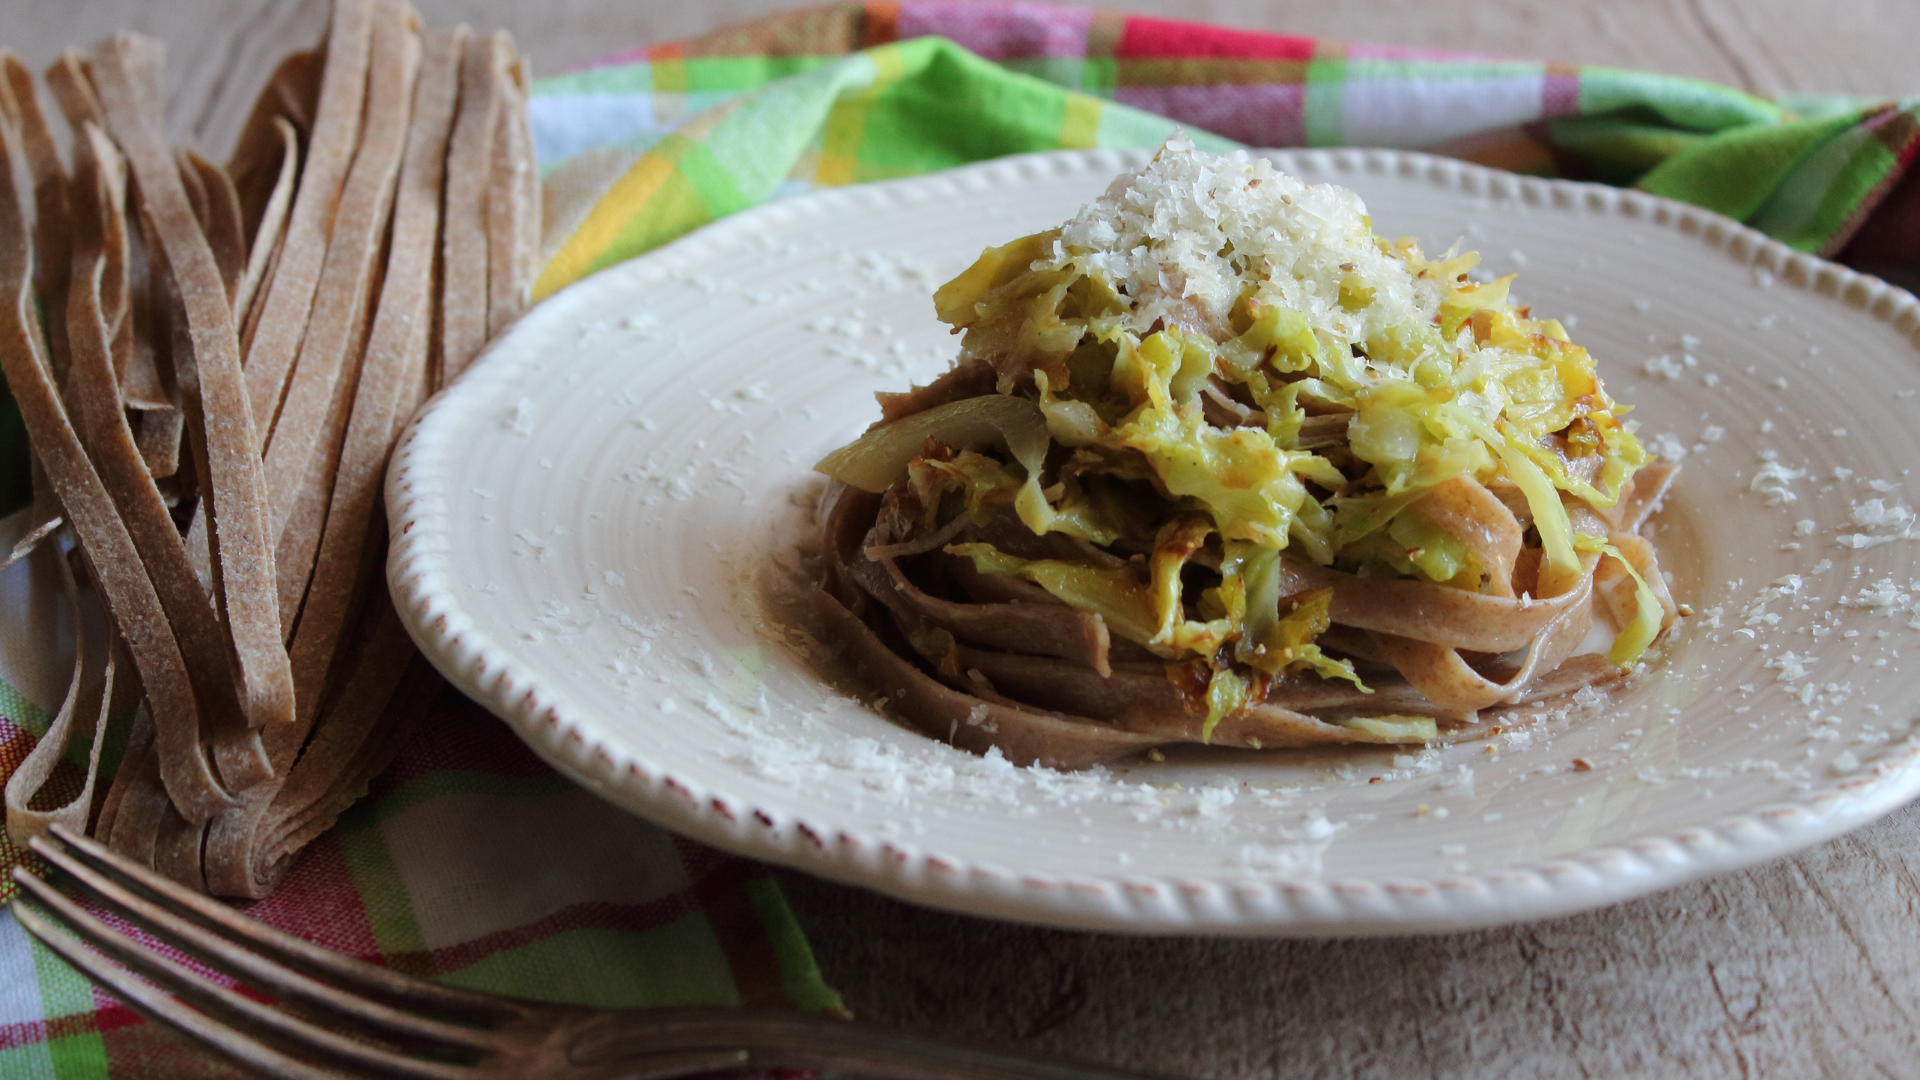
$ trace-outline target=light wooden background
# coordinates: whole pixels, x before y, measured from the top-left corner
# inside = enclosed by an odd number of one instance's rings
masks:
[[[1586,915],[1491,931],[1422,938],[1303,943],[1119,937],[1031,929],[929,911],[789,873],[788,893],[830,979],[864,1019],[942,1035],[1196,1077],[1920,1077],[1920,809],[1908,808],[1869,828],[1791,858]],[[1254,28],[1669,71],[1765,92],[1920,94],[1920,0],[1131,0],[1133,10]],[[316,41],[326,17],[322,0],[8,0],[0,5],[0,39],[40,67],[66,44],[88,43],[122,26],[160,35],[171,47],[169,118],[174,134],[221,155],[270,65],[287,49]],[[428,20],[511,28],[540,71],[553,72],[635,44],[681,37],[786,6],[774,0],[415,0]]]

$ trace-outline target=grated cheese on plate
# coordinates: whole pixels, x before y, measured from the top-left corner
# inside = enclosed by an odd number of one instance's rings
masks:
[[[1430,322],[1447,287],[1441,280],[1415,278],[1404,261],[1376,242],[1363,200],[1353,191],[1332,184],[1310,185],[1241,150],[1221,157],[1193,153],[1192,145],[1175,137],[1143,172],[1119,176],[1103,197],[1083,208],[1061,231],[1048,266],[1059,269],[1071,262],[1102,274],[1137,303],[1127,322],[1142,335],[1159,319],[1175,325],[1225,327],[1251,267],[1263,267],[1266,277],[1252,297],[1256,302],[1298,311],[1312,327],[1354,346],[1371,335],[1411,321]],[[1341,307],[1342,290],[1371,289],[1372,302],[1356,313]]]

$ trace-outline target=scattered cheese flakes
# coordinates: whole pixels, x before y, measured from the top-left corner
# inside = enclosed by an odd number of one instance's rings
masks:
[[[524,437],[532,434],[534,429],[533,416],[534,407],[530,398],[520,397],[516,403],[502,425],[513,433]]]
[[[1664,432],[1653,437],[1648,443],[1649,447],[1660,457],[1675,463],[1680,462],[1688,452],[1686,446],[1678,436],[1671,432]]]
[[[1876,498],[1852,504],[1852,519],[1855,524],[1869,528],[1907,529],[1914,525],[1915,515],[1913,510],[1895,500],[1884,500]]]
[[[1756,472],[1749,485],[1749,490],[1762,496],[1766,506],[1772,507],[1794,503],[1799,496],[1789,487],[1792,481],[1805,477],[1808,473],[1803,469],[1789,469],[1773,459],[1767,458]]]
[[[1647,375],[1664,378],[1671,381],[1680,378],[1683,373],[1683,368],[1680,363],[1675,362],[1670,355],[1665,354],[1647,359],[1642,366],[1643,370]]]
[[[1812,657],[1800,656],[1788,649],[1782,656],[1768,660],[1762,665],[1766,668],[1779,670],[1775,681],[1790,682],[1803,678],[1810,673],[1806,663]]]

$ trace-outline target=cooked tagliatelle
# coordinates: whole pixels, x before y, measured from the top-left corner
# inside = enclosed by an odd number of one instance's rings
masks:
[[[1473,284],[1474,254],[1425,257],[1412,239],[1377,238],[1358,196],[1334,185],[1310,186],[1244,154],[1213,158],[1177,141],[1060,228],[996,247],[934,294],[938,317],[965,334],[955,368],[929,386],[882,397],[883,420],[816,466],[832,478],[824,521],[828,573],[815,603],[852,671],[925,732],[979,752],[996,745],[1012,760],[1075,768],[1179,741],[1268,749],[1328,743],[1420,743],[1473,728],[1481,711],[1566,694],[1630,667],[1677,616],[1651,547],[1638,531],[1676,471],[1648,460],[1580,345],[1507,299],[1511,277]],[[1597,609],[1616,632],[1608,653],[1576,655]]]

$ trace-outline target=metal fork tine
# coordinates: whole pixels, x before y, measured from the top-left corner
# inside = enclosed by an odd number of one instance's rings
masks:
[[[29,843],[31,849],[139,923],[216,969],[247,982],[281,1000],[295,1000],[317,1007],[369,1033],[395,1041],[423,1041],[443,1046],[481,1052],[498,1049],[501,1040],[496,1032],[422,1017],[358,996],[286,966],[251,948],[251,942],[236,942],[132,892],[80,861],[60,845],[36,838]]]
[[[326,979],[335,986],[394,1005],[422,1009],[493,1026],[525,1018],[529,1011],[518,1003],[502,997],[437,985],[336,953],[249,918],[219,902],[191,890],[134,863],[64,826],[54,825],[48,835],[79,859],[110,875],[138,887],[178,913],[188,913],[201,922],[219,926],[228,937],[247,943],[254,951],[270,955],[284,964]],[[45,837],[40,843],[52,846]]]
[[[88,974],[153,1010],[157,1019],[181,1027],[184,1033],[223,1048],[237,1040],[251,1041],[220,1021],[224,1016],[255,1031],[270,1032],[282,1041],[352,1064],[379,1075],[407,1080],[471,1080],[477,1071],[473,1066],[422,1060],[354,1041],[212,983],[177,962],[135,944],[20,867],[14,870],[12,878],[59,922],[58,928],[33,908],[16,904],[15,915],[22,925]],[[126,968],[145,977],[153,986],[142,986]],[[164,998],[164,992],[170,992],[194,1008]],[[107,960],[123,965],[117,972]],[[89,955],[82,942],[98,952]],[[324,1071],[305,1075],[325,1076]]]
[[[723,1049],[673,1052],[645,1056],[620,1062],[617,1080],[672,1080],[747,1068],[754,1062],[750,1051]],[[767,1074],[772,1075],[774,1070],[768,1069]]]
[[[339,1080],[338,1073],[324,1071],[224,1027],[87,948],[27,905],[15,902],[11,910],[22,928],[82,973],[110,991],[130,1008],[244,1067],[279,1080]]]

